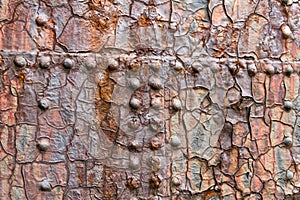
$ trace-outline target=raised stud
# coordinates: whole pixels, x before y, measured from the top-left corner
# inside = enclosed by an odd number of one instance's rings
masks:
[[[41,151],[46,151],[49,147],[50,146],[49,139],[47,138],[42,138],[38,141],[37,146],[37,148]]]
[[[49,105],[48,100],[44,99],[42,99],[38,102],[38,106],[42,109],[45,110],[49,108]]]
[[[292,37],[292,32],[290,28],[287,24],[283,24],[281,27],[282,34],[284,38],[288,38]]]
[[[27,63],[26,59],[22,56],[19,55],[15,57],[14,62],[16,66],[22,68],[20,67],[24,67],[28,64]]]
[[[113,70],[117,70],[119,68],[119,64],[117,60],[115,59],[111,59],[109,60],[108,69]]]
[[[138,157],[134,156],[130,158],[130,160],[129,167],[133,170],[135,170],[139,169],[140,165],[140,159]]]
[[[149,78],[149,85],[152,89],[157,90],[161,89],[162,88],[163,88],[161,80],[158,78],[153,76]]]
[[[284,101],[284,108],[287,110],[291,110],[293,107],[293,103],[290,101]]]
[[[143,147],[141,143],[139,141],[135,140],[131,141],[128,145],[128,147],[127,145],[129,151],[137,152],[141,152],[142,151],[142,147]]]
[[[257,74],[257,69],[255,63],[251,63],[249,64],[248,65],[248,72],[249,76],[255,76],[256,72]]]
[[[275,73],[275,69],[273,65],[269,63],[265,65],[265,71],[269,74],[271,75]]]
[[[134,90],[140,87],[140,82],[138,78],[129,78],[128,80],[128,84],[130,88]]]
[[[140,122],[138,118],[134,117],[130,119],[128,123],[128,127],[135,130],[135,129],[139,128],[140,124]]]
[[[40,67],[45,69],[50,67],[51,63],[51,59],[50,56],[42,56],[40,59],[39,67],[40,65]]]
[[[238,73],[239,69],[238,65],[234,63],[229,63],[228,67],[230,72],[231,72],[232,75],[236,75]]]
[[[178,136],[176,135],[172,135],[170,139],[170,142],[172,147],[176,147],[180,146],[181,142]]]
[[[294,70],[292,66],[291,65],[287,65],[286,67],[285,65],[284,71],[287,76],[290,76],[293,72]]]
[[[191,65],[192,70],[196,73],[200,72],[202,67],[201,63],[197,61],[195,62]]]
[[[134,109],[138,109],[142,106],[142,102],[138,99],[136,97],[132,97],[129,103],[132,108]]]
[[[66,58],[63,63],[63,66],[67,69],[69,69],[73,68],[74,64],[74,61],[72,59],[68,58]]]
[[[51,191],[51,187],[50,183],[46,180],[42,180],[39,184],[39,187],[41,191]]]
[[[172,178],[172,184],[177,187],[180,185],[181,185],[181,179],[178,177],[176,176]]]
[[[175,111],[181,110],[182,106],[181,108],[181,101],[179,99],[175,98],[172,100],[172,106]]]
[[[48,17],[46,15],[40,14],[42,15],[38,15],[36,19],[36,23],[38,26],[42,26],[46,25],[47,21],[48,21]]]
[[[289,180],[293,179],[294,174],[293,173],[292,171],[288,170],[286,172],[286,176],[287,180]]]
[[[284,145],[287,147],[291,147],[293,143],[293,141],[291,137],[285,137],[283,141]]]
[[[157,137],[153,137],[150,142],[150,146],[152,150],[154,150],[158,149],[162,147],[162,143],[161,139]]]
[[[160,99],[161,98],[153,98],[151,101],[151,106],[154,108],[159,108],[163,105],[161,105],[162,103]]]

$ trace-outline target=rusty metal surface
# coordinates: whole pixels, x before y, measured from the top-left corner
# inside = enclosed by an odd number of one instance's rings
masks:
[[[300,109],[299,85],[300,55],[300,5],[298,0],[270,1],[192,0],[188,1],[124,0],[0,0],[0,147],[0,199],[81,199],[211,199],[298,199],[300,195]]]

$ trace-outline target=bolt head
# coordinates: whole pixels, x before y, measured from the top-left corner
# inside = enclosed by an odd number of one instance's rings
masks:
[[[39,64],[41,68],[45,68],[43,69],[49,68],[51,64],[51,60],[50,56],[42,56],[40,59],[40,64]]]
[[[287,137],[283,139],[285,140],[283,142],[285,146],[290,147],[292,146],[293,142],[292,138],[291,137]]]
[[[181,143],[180,138],[176,135],[172,135],[170,139],[172,140],[170,142],[172,147],[179,147]]]
[[[255,64],[253,63],[252,63],[248,65],[248,72],[249,76],[253,76],[257,73],[257,69]]]
[[[113,70],[117,70],[119,68],[119,64],[117,60],[113,59],[111,59],[109,60],[108,69]]]
[[[74,65],[74,63],[72,59],[68,58],[66,58],[63,63],[63,66],[67,69],[71,69]]]
[[[136,97],[132,97],[129,103],[132,108],[134,109],[138,109],[142,106],[142,102],[138,99]]]
[[[292,66],[291,65],[287,65],[284,70],[286,75],[289,76],[293,73],[294,70]]]
[[[154,108],[160,108],[162,106],[162,102],[161,102],[160,98],[153,98],[151,101],[151,106]]]
[[[131,118],[128,123],[128,127],[135,130],[139,128],[140,124],[140,122],[138,118],[134,117],[135,118]]]
[[[38,102],[38,106],[42,109],[45,110],[49,108],[49,105],[48,100],[44,99],[42,99]]]
[[[172,184],[177,187],[180,185],[181,185],[181,181],[179,177],[173,177],[172,180]]]
[[[41,151],[45,151],[50,147],[50,143],[48,138],[42,138],[38,141],[37,146],[37,148]]]
[[[134,90],[140,87],[140,83],[139,79],[135,78],[131,78],[129,79],[128,80],[128,84],[130,88]]]
[[[39,187],[41,191],[51,191],[51,186],[49,182],[46,180],[44,180],[39,183]]]
[[[28,64],[27,63],[26,59],[22,56],[16,56],[14,60],[14,62],[16,66],[22,68],[20,67],[24,67]]]
[[[286,178],[289,180],[293,179],[294,174],[293,173],[292,171],[288,170],[287,170],[286,174]]]
[[[273,65],[271,64],[266,64],[265,67],[266,72],[271,75],[275,73],[275,69]]]
[[[285,101],[284,104],[284,108],[287,110],[291,110],[293,107],[293,103],[290,101]]]
[[[157,137],[153,137],[150,142],[151,149],[155,150],[161,148],[162,147],[162,143],[161,139]]]
[[[152,89],[157,90],[161,89],[162,88],[163,88],[161,80],[158,78],[153,76],[151,77],[150,77],[149,81],[149,85]]]
[[[46,25],[47,21],[48,21],[48,17],[46,15],[40,14],[42,15],[38,15],[36,19],[36,23],[38,26],[42,26]]]
[[[292,37],[292,32],[290,28],[287,24],[283,24],[281,27],[281,30],[284,38],[288,38]]]
[[[179,99],[175,98],[172,100],[172,106],[175,111],[181,110],[181,103]]]

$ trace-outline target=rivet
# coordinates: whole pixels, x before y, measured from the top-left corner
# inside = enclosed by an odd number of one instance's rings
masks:
[[[119,68],[119,64],[117,60],[115,59],[111,59],[109,60],[108,69],[113,70],[115,70]]]
[[[292,171],[288,170],[287,170],[286,174],[286,178],[289,180],[293,179],[294,174],[293,173]]]
[[[255,63],[252,63],[248,64],[248,72],[249,76],[253,76],[257,73],[257,69]]]
[[[142,147],[143,147],[141,143],[137,140],[132,140],[134,141],[129,142],[128,146],[127,146],[129,151],[137,152],[141,152],[142,151]]]
[[[139,181],[136,177],[132,176],[134,177],[129,177],[127,180],[127,187],[132,190],[135,189],[139,188],[141,185],[140,179]]]
[[[293,142],[291,137],[285,137],[283,142],[285,146],[290,147],[292,146]]]
[[[271,75],[275,73],[275,69],[273,65],[269,63],[270,64],[266,64],[265,67],[266,72]]]
[[[290,38],[292,36],[292,32],[289,26],[285,24],[284,23],[281,27],[281,30],[284,38]]]
[[[290,101],[284,101],[284,108],[287,110],[289,110],[293,108],[293,103]]]
[[[200,72],[200,71],[202,67],[201,63],[197,61],[195,62],[191,65],[193,71],[197,73]]]
[[[16,66],[21,67],[25,67],[27,63],[26,59],[22,56],[19,55],[15,57],[14,62]]]
[[[50,145],[49,140],[48,138],[42,138],[38,141],[37,148],[41,151],[46,151],[48,149]]]
[[[128,81],[129,87],[133,89],[134,90],[140,87],[140,82],[138,78],[129,78]]]
[[[160,99],[161,98],[153,98],[151,101],[151,106],[154,108],[159,108],[163,105],[160,104],[162,103]]]
[[[239,69],[238,65],[234,63],[229,63],[228,67],[230,72],[231,72],[232,75],[236,75],[238,73]]]
[[[180,146],[181,142],[179,137],[176,135],[172,135],[170,139],[171,141],[170,140],[171,146],[176,147]]]
[[[86,57],[85,64],[86,68],[89,70],[96,68],[97,64],[95,59],[92,57],[88,57],[87,59]]]
[[[63,66],[67,69],[71,69],[74,65],[74,61],[72,59],[68,58],[66,58],[63,63]]]
[[[159,61],[155,61],[151,63],[150,62],[150,67],[153,71],[158,72],[160,70],[160,66],[161,66]]]
[[[38,102],[38,106],[42,109],[45,110],[49,108],[49,105],[48,100],[44,99],[42,99]]]
[[[138,109],[142,106],[142,102],[138,99],[136,97],[132,97],[129,103],[132,108],[134,109]]]
[[[179,99],[175,98],[172,100],[172,106],[174,110],[177,110],[175,111],[181,110],[181,101]]]
[[[44,26],[48,20],[47,16],[42,14],[40,15],[38,15],[36,19],[36,24],[39,26]]]
[[[39,184],[39,187],[41,191],[51,191],[51,187],[50,183],[46,180],[42,180]]]
[[[40,59],[40,64],[39,64],[41,68],[45,68],[43,69],[50,67],[51,63],[51,59],[50,56],[42,56]]]
[[[157,137],[153,137],[150,142],[151,149],[155,150],[161,148],[162,147],[162,143],[161,139]]]
[[[181,185],[181,179],[178,177],[176,176],[172,178],[172,184],[177,187],[177,186]]]
[[[292,66],[291,65],[287,65],[284,69],[285,74],[288,76],[290,76],[293,72],[294,71]]]
[[[163,87],[162,84],[161,80],[158,78],[153,76],[149,78],[149,84],[152,89],[157,90],[162,88]]]
[[[170,61],[170,66],[173,67],[174,70],[179,71],[183,69],[184,68],[181,62],[174,60],[172,61]]]
[[[132,129],[136,129],[140,126],[140,122],[138,118],[134,117],[135,118],[131,118],[128,123],[128,127]]]

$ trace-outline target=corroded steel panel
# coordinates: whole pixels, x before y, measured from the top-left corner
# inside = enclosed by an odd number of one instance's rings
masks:
[[[298,117],[300,113],[299,83],[300,57],[300,5],[298,0],[270,1],[192,0],[188,1],[150,0],[0,0],[0,145],[0,199],[131,199],[288,199],[298,199],[300,195],[300,122]]]

